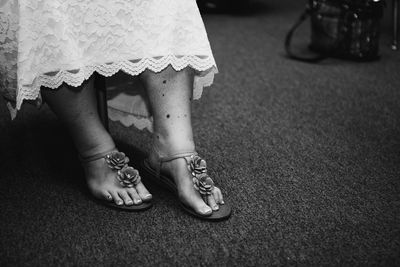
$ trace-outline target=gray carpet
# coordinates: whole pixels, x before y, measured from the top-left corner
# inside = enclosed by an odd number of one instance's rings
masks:
[[[218,223],[203,222],[191,217],[182,211],[173,196],[153,185],[148,184],[155,197],[155,207],[143,213],[127,213],[109,209],[94,202],[86,188],[82,172],[70,139],[63,127],[45,105],[40,111],[27,104],[14,122],[10,120],[4,102],[0,101],[0,209],[0,266],[120,266],[124,265],[145,266],[269,266],[273,265],[340,266],[400,266],[400,52],[390,51],[389,18],[385,18],[381,42],[381,61],[367,63],[357,63],[331,59],[315,65],[291,61],[286,58],[282,46],[284,35],[302,9],[303,2],[285,1],[256,1],[244,14],[219,12],[204,13],[204,20],[220,71],[213,86],[205,91],[201,100],[194,103],[194,125],[198,151],[207,160],[212,176],[222,188],[227,200],[235,209],[230,220]],[[149,148],[150,135],[146,132],[111,123],[111,133],[136,164],[144,158]],[[305,26],[296,38],[301,46],[309,41]]]

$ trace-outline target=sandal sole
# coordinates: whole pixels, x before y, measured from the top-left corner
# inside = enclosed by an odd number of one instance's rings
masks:
[[[106,206],[110,208],[122,211],[134,212],[138,212],[147,210],[153,206],[152,202],[144,202],[139,205],[133,205],[129,206],[125,205],[118,205],[113,202],[105,200],[95,199],[95,201],[102,205]]]

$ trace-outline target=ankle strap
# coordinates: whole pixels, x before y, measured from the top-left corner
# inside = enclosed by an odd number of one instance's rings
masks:
[[[119,150],[116,148],[114,148],[107,151],[98,153],[90,156],[82,157],[80,154],[79,157],[80,161],[84,163],[85,163],[97,160],[101,158],[103,158],[108,154],[112,152],[115,152]]]
[[[167,162],[180,158],[185,158],[185,161],[187,157],[191,157],[193,155],[197,155],[197,152],[191,151],[184,151],[182,152],[176,153],[172,155],[166,156],[159,156],[159,159],[160,163]]]
[[[157,156],[158,158],[157,159],[158,163],[156,169],[157,177],[159,177],[162,166],[163,163],[171,161],[176,159],[181,158],[185,159],[186,163],[189,164],[189,162],[187,158],[192,156],[193,155],[197,155],[197,152],[193,151],[183,151],[177,152],[173,154],[164,156],[153,146],[152,149]]]
[[[155,155],[157,155],[157,160],[160,164],[161,166],[161,163],[171,161],[175,159],[189,157],[193,155],[197,155],[197,152],[192,150],[185,150],[177,151],[171,154],[167,155],[165,155],[162,153],[153,145],[151,148]]]

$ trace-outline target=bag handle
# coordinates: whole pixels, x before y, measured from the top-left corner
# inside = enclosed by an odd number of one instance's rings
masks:
[[[291,43],[293,35],[295,31],[310,15],[312,10],[311,9],[309,5],[307,5],[306,9],[301,15],[297,21],[292,27],[287,34],[285,40],[285,49],[289,57],[293,59],[305,62],[314,63],[315,63],[327,58],[327,56],[321,55],[317,55],[314,57],[304,57],[294,54],[291,49]]]

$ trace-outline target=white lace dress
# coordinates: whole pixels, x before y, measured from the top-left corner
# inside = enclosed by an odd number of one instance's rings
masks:
[[[111,119],[120,121],[127,126],[134,125],[139,128],[152,129],[151,113],[143,89],[135,77],[146,69],[158,72],[170,65],[177,71],[190,66],[196,73],[193,87],[194,99],[201,97],[202,87],[210,85],[217,70],[202,20],[195,0],[28,0],[0,0],[0,91],[7,100],[13,118],[26,99],[41,104],[40,87],[57,88],[64,82],[73,86],[79,86],[95,72],[108,77],[114,76],[107,80],[109,115]],[[125,77],[115,74],[120,71],[126,73]]]

